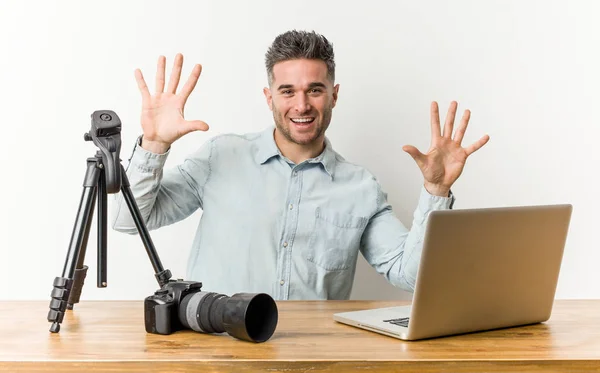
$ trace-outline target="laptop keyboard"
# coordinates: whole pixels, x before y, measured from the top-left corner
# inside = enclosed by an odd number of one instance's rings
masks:
[[[409,318],[407,317],[403,318],[398,318],[394,319],[384,320],[382,321],[387,322],[396,325],[404,327],[408,327]]]

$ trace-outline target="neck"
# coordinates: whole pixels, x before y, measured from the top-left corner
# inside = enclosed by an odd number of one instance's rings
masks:
[[[289,140],[276,128],[274,132],[274,136],[275,142],[282,155],[296,164],[298,164],[308,159],[314,158],[321,154],[325,147],[324,134],[311,143],[303,145],[295,143]]]

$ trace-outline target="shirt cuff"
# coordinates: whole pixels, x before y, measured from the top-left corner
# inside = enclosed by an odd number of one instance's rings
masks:
[[[170,152],[170,147],[165,153],[159,154],[151,152],[141,147],[140,143],[141,139],[141,135],[136,141],[132,154],[129,160],[129,165],[142,172],[154,173],[159,170],[162,170]]]
[[[419,210],[425,214],[426,213],[433,210],[445,210],[452,209],[454,202],[455,202],[455,198],[451,190],[448,197],[437,196],[430,194],[424,186],[422,186],[421,193],[418,206],[419,206]]]

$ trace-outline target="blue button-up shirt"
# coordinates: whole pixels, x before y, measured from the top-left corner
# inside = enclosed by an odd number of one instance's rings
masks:
[[[405,227],[394,214],[385,194],[374,176],[364,168],[347,161],[332,149],[330,140],[326,138],[324,151],[317,157],[295,164],[282,155],[275,143],[272,126],[261,132],[243,135],[226,134],[214,137],[177,167],[162,171],[168,154],[153,154],[136,145],[127,168],[127,173],[137,204],[149,230],[174,223],[187,217],[199,209],[203,211],[190,254],[186,280],[202,281],[204,291],[219,292],[230,296],[238,292],[264,292],[279,300],[294,299],[348,299],[351,293],[359,251],[372,266],[392,284],[410,291],[414,290],[427,217],[432,210],[451,208],[454,199],[430,195],[423,187],[410,230]],[[113,222],[114,229],[132,234],[138,231],[119,192]]]

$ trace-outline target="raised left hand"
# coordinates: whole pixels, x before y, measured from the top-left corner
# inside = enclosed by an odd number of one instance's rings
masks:
[[[488,142],[490,136],[486,135],[464,149],[461,144],[470,118],[470,111],[466,109],[453,138],[452,136],[458,103],[454,101],[450,104],[442,135],[441,131],[438,104],[434,101],[431,105],[431,143],[430,148],[426,154],[421,153],[417,148],[411,145],[405,145],[402,149],[413,157],[423,174],[425,181],[425,187],[430,194],[447,197],[451,187],[461,174],[468,157]]]

